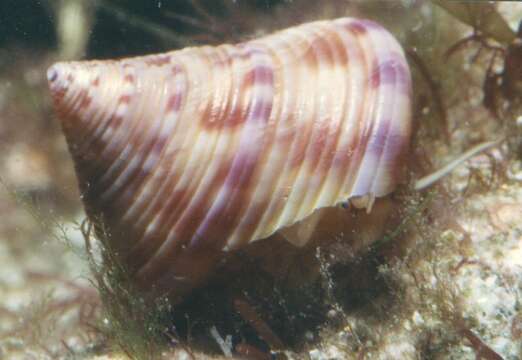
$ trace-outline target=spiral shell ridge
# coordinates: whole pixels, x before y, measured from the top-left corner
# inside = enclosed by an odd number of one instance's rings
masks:
[[[89,215],[102,215],[116,249],[124,254],[139,278],[145,281],[185,276],[181,270],[171,270],[183,254],[202,249],[226,250],[238,248],[305,219],[315,210],[362,196],[381,197],[390,193],[398,183],[402,159],[409,142],[411,122],[411,85],[409,69],[401,47],[390,33],[372,21],[345,18],[305,24],[241,44],[189,48],[162,54],[120,60],[59,63],[49,69],[48,77],[53,98],[75,163],[85,204]]]

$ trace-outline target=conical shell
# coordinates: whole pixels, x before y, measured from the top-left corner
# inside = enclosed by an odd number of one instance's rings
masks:
[[[387,195],[395,188],[402,166],[402,156],[409,143],[411,95],[410,73],[402,49],[393,36],[380,26],[370,21],[345,18],[339,20],[314,22],[288,29],[263,38],[239,44],[190,48],[163,54],[112,61],[58,63],[49,69],[48,76],[52,94],[76,167],[84,202],[89,215],[103,219],[112,244],[133,271],[139,283],[170,288],[182,293],[207,275],[222,250],[236,249],[306,219],[317,209],[334,206],[350,199],[364,199],[369,207],[375,197]]]

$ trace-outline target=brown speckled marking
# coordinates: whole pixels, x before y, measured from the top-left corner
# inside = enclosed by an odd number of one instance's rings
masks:
[[[131,95],[127,94],[126,94],[119,96],[118,103],[121,104],[129,104],[131,101]]]
[[[330,68],[334,64],[334,60],[331,51],[330,45],[326,39],[327,38],[320,37],[314,39],[311,43],[311,48],[314,49],[315,54],[322,54],[322,56],[318,58],[319,66],[325,66],[326,69]],[[325,36],[332,36],[328,32]]]
[[[90,105],[92,101],[92,97],[87,94],[84,95],[82,99],[80,105],[80,109],[84,109],[83,110],[87,109]]]
[[[171,68],[171,75],[175,76],[179,74],[184,73],[184,68],[179,64],[174,64]]]
[[[256,85],[272,85],[274,78],[273,69],[266,65],[259,64],[255,66],[255,67],[251,69],[243,76],[242,80],[241,89],[248,89]]]
[[[124,120],[124,117],[121,115],[114,115],[111,122],[110,121],[110,126],[111,126],[115,128],[119,128],[122,124]]]
[[[346,53],[345,49],[345,45],[341,37],[335,32],[331,32],[329,35],[328,40],[331,51],[336,54],[335,61],[336,66],[347,66],[349,59],[349,55],[352,55]]]
[[[306,149],[310,140],[314,124],[308,121],[307,124],[300,129],[300,131],[296,132],[296,136],[292,148],[293,152],[289,154],[290,158],[289,163],[291,168],[298,168],[302,165],[306,153]],[[317,75],[318,67],[318,59],[313,47],[311,47],[307,42],[307,50],[304,58],[304,62],[314,77]],[[315,113],[307,113],[302,115],[308,118],[315,118]],[[313,99],[306,98],[305,101],[308,102],[313,101]],[[311,81],[308,79],[300,79],[300,81]],[[297,96],[301,97],[305,96],[302,94],[296,94]],[[314,112],[317,110],[315,106],[313,108]]]
[[[361,36],[366,35],[367,31],[367,29],[362,23],[358,22],[351,22],[347,24],[346,23],[345,27],[347,30],[356,36]]]
[[[345,115],[348,110],[346,102],[343,102],[343,111],[339,114],[340,118],[335,120],[336,122],[335,126],[330,128],[329,134],[325,135],[329,138],[329,146],[322,151],[322,159],[320,171],[324,173],[328,172],[334,161],[335,155],[341,139],[343,126],[345,126]],[[336,66],[342,67],[346,67],[348,63],[348,55],[344,49],[344,44],[339,36],[336,32],[332,32],[330,37],[328,38],[331,43],[330,47],[332,59],[332,63]],[[344,96],[349,96],[350,89],[345,89]],[[346,78],[346,83],[350,74],[343,74]],[[318,149],[314,149],[314,151],[318,151]],[[341,94],[339,90],[339,97]]]
[[[160,157],[167,145],[170,139],[167,135],[158,135],[153,142],[151,149],[151,150],[156,156]]]
[[[227,96],[234,95],[227,103],[226,111],[220,111],[213,106],[213,102],[210,102],[204,112],[200,119],[200,123],[205,130],[220,130],[224,128],[233,128],[243,124],[246,119],[246,115],[248,108],[245,90],[245,85],[243,82],[237,90],[237,84],[232,84],[231,93]]]
[[[358,19],[350,23],[356,28],[358,29],[354,30],[360,35],[370,32],[380,32],[384,31],[383,27],[377,23],[371,20],[363,19]]]
[[[316,68],[317,70],[317,57],[315,52],[315,48],[309,42],[304,40],[299,40],[304,42],[306,47],[306,50],[302,58],[303,63],[307,65],[310,69],[313,69],[310,71],[315,71]]]
[[[154,56],[149,56],[144,58],[144,60],[147,65],[156,66],[161,66],[165,65],[170,64],[171,59],[171,55],[156,55]]]
[[[310,143],[306,146],[308,156],[307,161],[308,166],[312,169],[316,169],[317,166],[322,156],[323,152],[328,152],[329,148],[325,145],[329,144],[328,140],[331,132],[330,126],[333,126],[331,119],[327,118],[318,118],[323,115],[319,115],[314,127],[313,135],[310,140]],[[319,42],[318,39],[323,39],[318,37],[313,45],[316,54],[322,54],[321,58],[318,55],[318,69],[330,69],[335,63],[334,57],[329,46],[328,45],[325,40]],[[319,106],[315,109],[319,111]]]
[[[179,91],[170,96],[167,102],[166,108],[166,112],[168,113],[173,112],[177,112],[181,109],[182,103],[183,98],[185,94],[181,91]]]
[[[126,74],[124,77],[124,82],[126,82],[132,84],[135,82],[135,78],[133,74]]]

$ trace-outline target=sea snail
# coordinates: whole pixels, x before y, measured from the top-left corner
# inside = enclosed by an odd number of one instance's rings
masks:
[[[281,231],[295,245],[306,245],[320,210],[350,203],[371,209],[374,200],[392,192],[400,179],[403,157],[408,148],[411,128],[411,82],[409,69],[402,49],[391,34],[374,22],[350,18],[313,22],[290,28],[265,37],[238,44],[189,48],[162,54],[117,60],[57,63],[48,70],[48,80],[53,100],[75,164],[80,188],[88,217],[102,218],[111,244],[131,272],[138,285],[145,290],[166,291],[182,296],[206,280],[224,254]]]

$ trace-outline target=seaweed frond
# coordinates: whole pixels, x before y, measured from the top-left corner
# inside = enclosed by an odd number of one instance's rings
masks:
[[[100,331],[105,334],[109,344],[116,344],[119,349],[132,359],[140,360],[161,358],[161,353],[169,346],[178,344],[175,327],[170,325],[170,316],[173,309],[168,297],[160,297],[153,301],[144,298],[131,278],[129,272],[107,241],[109,235],[104,229],[101,221],[95,224],[100,226],[100,232],[101,236],[97,237],[100,253],[98,254],[92,241],[93,237],[93,223],[87,220],[82,225],[82,232],[84,237],[88,260],[93,276],[93,285],[97,288],[103,305],[101,322],[98,326]]]

